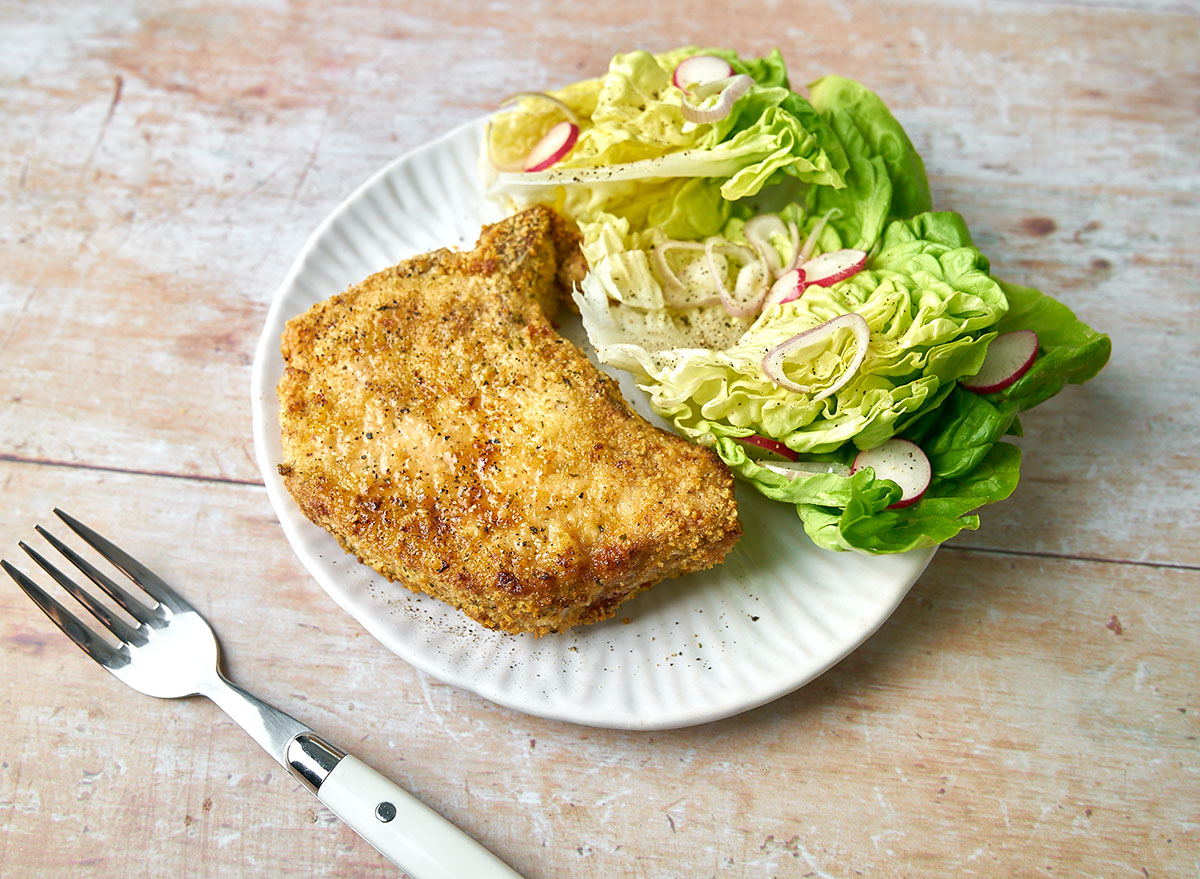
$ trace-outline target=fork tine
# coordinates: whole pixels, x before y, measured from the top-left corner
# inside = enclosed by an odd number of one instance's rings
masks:
[[[42,590],[34,581],[6,560],[0,560],[0,565],[58,628],[90,657],[110,670],[115,670],[127,664],[130,660],[126,649],[116,650],[104,641],[76,617],[68,611],[55,599]]]
[[[59,509],[54,507],[54,513],[61,519],[78,535],[102,556],[125,573],[135,584],[152,597],[173,610],[182,611],[192,610],[190,605],[176,593],[159,577],[127,553],[88,527]]]
[[[158,618],[145,602],[126,590],[85,558],[72,549],[40,525],[35,525],[34,530],[43,537],[70,562],[85,574],[88,578],[103,590],[129,615],[140,623],[147,623],[153,627]]]
[[[105,627],[124,643],[143,644],[147,641],[145,635],[131,627],[121,619],[113,615],[107,608],[31,547],[21,541],[17,544],[46,572],[89,611]]]
[[[157,618],[153,610],[148,608],[145,601],[138,599],[45,529],[35,524],[35,530],[41,535],[76,567],[80,570],[94,583],[106,593],[123,609],[141,623],[153,625]]]

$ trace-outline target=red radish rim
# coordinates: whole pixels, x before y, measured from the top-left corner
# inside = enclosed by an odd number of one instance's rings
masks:
[[[788,461],[795,462],[799,459],[798,454],[781,442],[777,440],[757,434],[752,434],[747,436],[737,437],[740,442],[751,444],[771,452]]]
[[[1017,330],[999,336],[991,342],[982,364],[976,375],[963,378],[959,383],[966,389],[979,394],[993,393],[1005,389],[1013,384],[1027,372],[1036,360],[1039,353],[1039,339],[1033,330]],[[996,364],[1005,361],[1013,356],[1009,349],[1018,341],[1029,348],[1023,357],[1018,361],[1016,366],[1006,366],[998,373],[998,377],[993,378],[987,374],[999,368]],[[987,376],[986,380],[979,382],[974,381],[981,376]]]
[[[770,306],[788,303],[802,297],[806,283],[806,279],[803,270],[797,268],[788,270],[780,275],[771,287],[763,304],[764,309]]]
[[[801,267],[804,272],[807,284],[827,287],[856,274],[864,268],[867,257],[866,251],[851,249],[843,249],[823,253],[804,262]]]
[[[889,505],[886,509],[902,509],[913,505],[923,498],[932,481],[932,468],[927,456],[917,444],[905,439],[894,437],[879,446],[858,452],[851,466],[851,475],[867,467],[871,468],[877,478],[893,482],[902,490],[900,499]],[[906,456],[912,459],[916,469],[922,471],[918,478],[923,481],[916,483],[911,483],[905,478],[912,470],[897,472],[895,466],[891,468],[894,475],[883,472],[883,466],[894,456],[902,459]],[[906,495],[910,490],[915,493]]]
[[[573,123],[564,120],[551,127],[539,142],[531,150],[526,160],[525,172],[537,172],[545,170],[560,161],[574,146],[578,139],[580,131],[579,127]],[[534,159],[544,152],[548,153],[545,158]]]

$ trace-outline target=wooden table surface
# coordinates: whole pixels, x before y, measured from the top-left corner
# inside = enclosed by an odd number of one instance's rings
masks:
[[[8,559],[55,504],[100,525],[175,580],[218,627],[233,676],[385,771],[533,879],[545,877],[1200,876],[1200,631],[1199,398],[1200,14],[1190,2],[1041,2],[771,3],[404,2],[51,0],[0,4],[0,548]],[[309,233],[342,198],[387,160],[491,109],[503,95],[598,74],[617,50],[723,44],[753,55],[781,47],[796,84],[833,71],[869,83],[905,125],[928,165],[936,206],[962,212],[999,275],[1052,292],[1115,342],[1107,370],[1026,416],[1023,476],[1016,495],[942,550],[895,614],[861,649],[810,685],[765,707],[717,723],[655,734],[594,729],[525,716],[433,680],[389,653],[330,601],[293,555],[270,507],[253,454],[249,392],[253,352],[271,297]],[[309,796],[208,701],[157,702],[128,690],[92,665],[10,583],[0,584],[0,876],[394,876],[397,871]]]

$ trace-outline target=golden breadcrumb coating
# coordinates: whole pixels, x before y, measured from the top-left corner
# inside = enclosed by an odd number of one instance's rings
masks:
[[[347,551],[392,580],[450,603],[487,627],[542,634],[611,617],[620,603],[661,580],[718,564],[741,535],[730,472],[712,452],[654,427],[630,410],[614,383],[553,329],[549,319],[584,267],[576,233],[552,210],[537,206],[484,229],[475,251],[438,250],[382,271],[289,321],[281,342],[286,371],[278,386],[283,449],[279,472],[305,516],[330,531]]]

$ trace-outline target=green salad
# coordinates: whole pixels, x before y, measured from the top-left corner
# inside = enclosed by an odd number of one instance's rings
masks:
[[[631,372],[657,412],[682,435],[712,448],[744,480],[768,497],[794,506],[806,531],[819,547],[884,553],[932,546],[979,524],[976,509],[1011,495],[1019,478],[1019,413],[1096,374],[1108,360],[1111,343],[1046,294],[995,279],[959,214],[934,210],[922,160],[899,124],[876,94],[850,80],[830,75],[810,84],[807,99],[791,89],[780,53],[750,60],[728,50],[689,47],[658,55],[637,51],[614,56],[606,74],[548,93],[525,93],[490,122],[486,145],[492,192],[522,205],[547,202],[578,223],[589,270],[574,297],[599,361]]]

